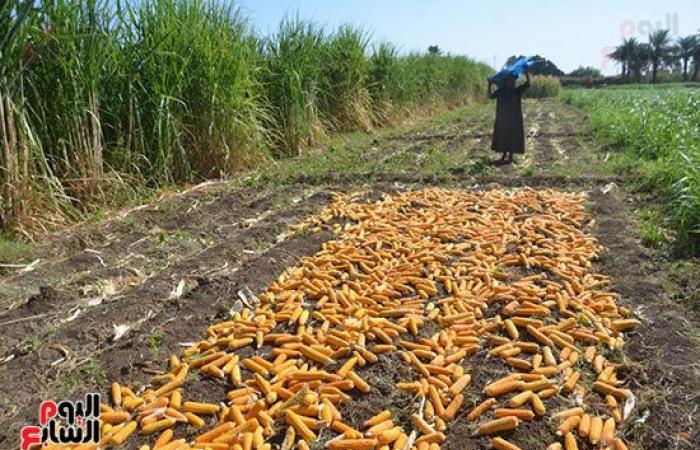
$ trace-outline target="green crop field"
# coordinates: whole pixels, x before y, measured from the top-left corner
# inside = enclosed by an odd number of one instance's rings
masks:
[[[674,229],[684,241],[696,246],[700,235],[700,90],[676,85],[662,89],[652,89],[648,87],[631,87],[623,89],[573,90],[566,93],[566,100],[588,112],[597,135],[616,144],[621,148],[612,158],[611,163],[618,172],[636,174],[643,183],[660,191],[664,198],[667,225]]]

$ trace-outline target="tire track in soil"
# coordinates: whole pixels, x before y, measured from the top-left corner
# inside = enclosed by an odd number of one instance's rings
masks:
[[[149,231],[145,223],[138,223],[137,215],[145,213],[141,210],[134,212],[130,218],[136,221],[133,230],[126,230],[126,224],[116,221],[106,225],[105,229],[78,231],[75,235],[67,237],[66,242],[61,242],[56,239],[49,246],[55,255],[53,259],[42,261],[36,269],[30,272],[5,278],[2,282],[3,287],[11,293],[3,292],[2,307],[8,309],[1,314],[5,316],[13,309],[20,306],[30,297],[37,294],[41,286],[51,285],[55,288],[78,285],[92,274],[98,275],[92,268],[97,265],[97,272],[105,271],[104,267],[117,268],[123,264],[116,264],[122,259],[128,248],[149,235]],[[157,205],[146,210],[154,217],[149,221],[153,228],[167,229],[169,224],[161,222],[162,214],[159,207],[164,205]],[[168,215],[165,219],[172,219],[172,215]],[[113,235],[117,235],[117,239],[111,239]],[[176,225],[172,222],[170,229]],[[167,252],[166,247],[160,250]]]
[[[33,271],[6,277],[0,281],[2,292],[0,308],[11,309],[24,301],[29,297],[38,293],[40,286],[66,284],[89,273],[89,269],[99,261],[98,256],[109,259],[123,254],[126,248],[149,234],[149,229],[155,228],[168,229],[178,225],[174,220],[177,216],[176,212],[186,209],[194,209],[206,192],[195,191],[184,197],[167,198],[150,205],[134,208],[100,225],[77,226],[73,231],[67,230],[49,235],[43,247],[44,256],[49,249],[52,257],[44,257]],[[8,313],[4,310],[2,316]]]
[[[46,395],[54,394],[57,380],[68,377],[76,372],[75,363],[94,357],[113,345],[113,324],[145,319],[136,329],[154,328],[173,317],[163,318],[162,314],[175,301],[168,299],[168,294],[174,285],[170,275],[163,274],[138,289],[130,291],[117,301],[108,302],[87,310],[76,320],[59,327],[45,341],[38,350],[12,360],[0,367],[0,378],[5,381],[0,387],[0,415],[5,422],[18,413],[26,425],[26,419],[35,416],[42,392]],[[177,265],[184,271],[200,265],[222,265],[236,255],[241,265],[260,258],[256,256],[241,257],[237,256],[242,250],[262,241],[271,242],[290,225],[313,213],[329,199],[328,193],[317,193],[293,207],[285,209],[262,220],[259,224],[240,233],[234,241],[220,243],[194,258],[182,261]],[[51,345],[57,343],[70,350],[70,360],[52,367],[52,363],[61,356]],[[197,304],[193,308],[201,308],[202,316],[210,319],[209,305]],[[204,286],[209,282],[206,278],[199,278],[198,284]],[[50,297],[43,302],[48,308],[55,299]],[[0,425],[0,429],[6,429],[10,427]],[[44,326],[37,322],[36,327]],[[270,275],[278,276],[274,271]]]
[[[54,254],[64,254],[60,259],[54,258],[38,265],[36,269],[27,273],[9,277],[0,282],[0,286],[8,290],[0,300],[0,308],[7,308],[1,316],[4,321],[12,309],[23,306],[29,298],[38,294],[42,286],[51,285],[54,290],[72,291],[89,285],[98,280],[113,279],[121,275],[133,275],[138,272],[157,271],[177,260],[202,250],[206,244],[194,239],[167,239],[168,233],[176,230],[180,235],[193,233],[213,237],[226,237],[226,232],[222,229],[221,224],[263,211],[271,193],[241,190],[235,195],[223,195],[200,205],[203,196],[212,192],[201,192],[173,199],[167,199],[152,206],[134,211],[128,215],[98,228],[88,228],[69,236],[66,242],[61,242],[60,236],[54,236],[54,241],[48,246]]]
[[[251,196],[245,192],[230,194],[217,199],[196,212],[196,217],[184,215],[168,214],[158,225],[167,229],[196,233],[201,237],[206,237],[209,241],[193,247],[185,246],[175,249],[162,260],[154,261],[154,255],[162,251],[157,243],[145,242],[143,255],[152,272],[132,285],[125,285],[123,289],[95,304],[90,304],[90,296],[83,295],[82,288],[88,282],[85,277],[73,282],[56,285],[50,284],[40,287],[40,292],[18,307],[4,315],[0,320],[5,323],[39,315],[38,323],[27,321],[1,326],[2,334],[0,341],[0,361],[11,355],[20,356],[27,352],[22,349],[28,336],[40,341],[49,339],[56,329],[66,325],[63,321],[79,308],[79,315],[86,310],[98,309],[111,302],[119,302],[123,297],[144,291],[152,298],[166,298],[181,279],[195,285],[197,276],[226,263],[214,259],[210,260],[203,258],[223,242],[231,241],[255,224],[252,220],[257,220],[264,215],[270,215],[275,208],[292,202],[293,196],[303,194],[303,188],[292,189],[282,205],[275,206],[271,204],[271,196],[268,191]],[[138,242],[142,231],[134,230],[112,241],[110,258],[105,260],[111,263],[110,259],[120,261],[125,259],[123,242]],[[105,263],[108,267],[102,267],[88,273],[91,280],[112,280],[108,276],[116,271],[127,269]],[[258,243],[253,239],[246,244],[253,248]],[[207,219],[200,228],[197,217]],[[129,272],[143,269],[129,265]],[[241,248],[232,248],[231,251],[241,252]],[[60,274],[64,270],[56,269]]]

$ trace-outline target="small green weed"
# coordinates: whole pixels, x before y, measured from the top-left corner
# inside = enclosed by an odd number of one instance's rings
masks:
[[[641,241],[645,246],[652,248],[660,248],[668,241],[664,232],[660,227],[653,223],[649,222],[646,222],[641,225],[639,232]]]
[[[153,353],[158,353],[160,350],[162,343],[162,336],[156,333],[151,333],[148,337],[148,343],[150,348]]]

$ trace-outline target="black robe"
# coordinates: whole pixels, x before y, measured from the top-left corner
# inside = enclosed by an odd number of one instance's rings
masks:
[[[530,85],[529,81],[514,89],[508,89],[503,87],[490,94],[490,98],[497,98],[496,117],[491,148],[495,151],[503,153],[524,153],[525,149],[524,128],[521,101],[522,94]]]

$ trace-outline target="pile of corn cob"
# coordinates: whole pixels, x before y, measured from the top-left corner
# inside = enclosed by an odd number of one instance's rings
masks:
[[[284,436],[280,448],[308,450],[311,442],[335,450],[439,450],[455,420],[468,421],[477,435],[488,435],[495,449],[517,449],[508,435],[525,421],[553,421],[555,427],[550,448],[573,450],[586,441],[596,446],[618,450],[626,448],[618,433],[624,423],[623,406],[633,394],[620,386],[615,365],[605,357],[623,346],[623,332],[639,324],[626,308],[617,305],[617,294],[604,289],[609,280],[591,271],[592,261],[601,250],[594,239],[584,232],[584,196],[547,190],[495,191],[472,193],[434,188],[390,195],[370,204],[359,195],[337,195],[322,213],[296,228],[330,228],[337,236],[323,245],[322,250],[281,274],[252,308],[233,314],[230,320],[210,326],[207,337],[169,360],[170,371],[155,377],[151,385],[138,391],[113,383],[111,407],[103,406],[101,444],[79,448],[120,446],[136,435],[158,435],[145,449],[269,450],[273,436]],[[398,383],[395,388],[415,395],[415,413],[409,423],[394,423],[389,406],[365,422],[366,429],[352,428],[338,406],[372,390],[371,381],[361,377],[363,367],[397,351],[416,376]],[[215,404],[190,399],[183,385],[193,372],[231,382],[228,397]],[[469,367],[484,357],[498,360],[511,373],[482,387],[471,386]],[[555,396],[570,403],[564,410],[550,410],[547,403]],[[465,389],[482,391],[482,399],[467,405]],[[429,321],[439,326],[434,334],[426,333]],[[589,401],[606,406],[589,409]],[[244,347],[252,356],[241,357]]]

